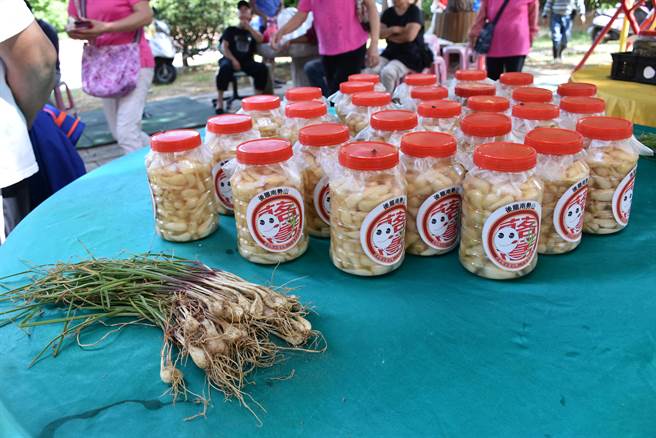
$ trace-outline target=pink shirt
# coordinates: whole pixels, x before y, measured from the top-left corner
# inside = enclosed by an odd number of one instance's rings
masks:
[[[366,44],[368,35],[357,18],[356,9],[356,0],[299,0],[298,11],[313,12],[314,26],[317,36],[320,55],[336,55],[352,51]]]
[[[510,0],[503,13],[496,25],[490,50],[487,55],[491,57],[503,57],[527,55],[530,50],[533,40],[538,31],[538,0]],[[480,32],[487,17],[490,21],[495,17],[504,0],[483,0],[475,22],[470,32],[470,37],[476,37]]]
[[[120,20],[130,15],[134,12],[133,7],[136,3],[149,0],[69,0],[68,9],[68,15],[75,17],[80,17],[78,13],[76,5],[83,1],[86,1],[86,18],[106,22],[111,22]],[[107,33],[99,36],[96,40],[96,45],[100,46],[111,45],[126,44],[134,41],[135,36],[135,32],[121,32],[119,33]],[[155,64],[152,53],[147,40],[142,32],[140,40],[141,68],[154,68]]]

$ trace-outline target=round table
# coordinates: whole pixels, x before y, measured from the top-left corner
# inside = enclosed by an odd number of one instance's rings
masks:
[[[456,252],[432,259],[409,256],[399,270],[381,278],[357,278],[334,269],[328,257],[328,241],[313,239],[304,257],[276,268],[248,263],[236,252],[234,220],[222,216],[219,230],[206,240],[185,244],[167,243],[156,236],[143,162],[145,151],[139,151],[94,171],[54,195],[23,221],[0,250],[0,276],[24,270],[24,263],[38,264],[87,258],[89,252],[98,257],[120,257],[147,251],[164,251],[191,258],[234,272],[253,282],[292,283],[301,299],[317,310],[310,320],[326,337],[329,349],[323,354],[292,354],[277,367],[258,371],[247,390],[268,412],[259,412],[263,425],[235,401],[226,403],[216,391],[206,418],[184,423],[183,419],[198,412],[199,406],[187,401],[172,405],[159,378],[160,332],[152,327],[131,326],[86,352],[70,341],[57,358],[47,357],[28,369],[32,357],[61,329],[53,326],[36,327],[28,333],[12,325],[0,328],[0,436],[245,436],[476,436],[530,437],[571,436],[654,436],[656,432],[656,262],[655,198],[656,160],[640,160],[631,223],[622,233],[606,236],[586,236],[577,251],[563,256],[541,256],[533,275],[511,282],[488,281],[469,274],[459,264]],[[203,374],[190,364],[183,369],[191,389],[201,390]],[[102,334],[101,329],[84,339],[90,343]],[[294,370],[294,378],[283,381],[272,378],[290,374]]]

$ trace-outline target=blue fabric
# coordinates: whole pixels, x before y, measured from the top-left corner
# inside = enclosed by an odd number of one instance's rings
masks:
[[[206,418],[184,423],[183,419],[198,412],[199,407],[188,401],[172,405],[159,378],[160,333],[151,327],[131,326],[97,346],[83,350],[72,342],[66,343],[59,357],[44,359],[30,369],[26,365],[62,327],[39,326],[27,333],[11,325],[0,329],[0,437],[21,436],[20,427],[30,436],[51,437],[317,437],[585,437],[656,437],[656,229],[656,160],[640,160],[629,227],[614,236],[585,236],[578,250],[563,256],[540,256],[535,272],[515,282],[484,281],[461,268],[455,252],[437,258],[408,257],[398,271],[380,278],[359,278],[339,272],[329,261],[327,240],[311,239],[307,253],[298,260],[275,267],[253,265],[237,255],[234,219],[221,216],[220,229],[207,239],[187,244],[166,243],[155,235],[150,197],[143,163],[145,151],[138,151],[88,174],[53,195],[21,222],[0,250],[0,276],[22,271],[25,265],[88,258],[87,250],[97,257],[121,257],[145,251],[167,251],[234,272],[251,281],[296,287],[295,293],[317,310],[309,319],[327,337],[328,349],[324,354],[293,354],[274,368],[258,371],[247,391],[267,409],[261,428],[250,414],[236,403],[226,403],[216,392]],[[202,385],[202,373],[189,363],[183,370],[189,386],[197,391]],[[91,344],[104,333],[101,329],[81,340]],[[283,381],[270,378],[287,375],[294,369],[294,378]]]
[[[277,13],[280,6],[281,0],[256,0],[255,4],[256,4],[257,8],[261,10],[263,13],[269,17],[274,17]]]
[[[562,50],[567,47],[568,42],[571,38],[572,20],[571,16],[567,15],[561,15],[552,13],[550,20],[550,30],[553,47]]]
[[[85,129],[86,125],[79,117],[68,114],[67,113],[60,124],[58,124],[62,131],[70,140],[74,146],[76,146]],[[44,111],[51,115],[54,120],[60,117],[62,113],[59,109],[47,103],[44,107]]]
[[[30,139],[32,144],[39,171],[28,179],[31,202],[33,207],[38,205],[55,192],[86,173],[85,166],[72,141],[65,133],[71,128],[66,121],[64,125],[70,127],[65,130],[57,126],[49,113],[43,110],[38,113],[29,133]],[[74,138],[78,138],[83,128],[83,124]]]

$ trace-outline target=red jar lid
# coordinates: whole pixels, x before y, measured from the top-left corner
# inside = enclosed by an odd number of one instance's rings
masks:
[[[455,154],[457,142],[455,137],[451,134],[439,132],[432,132],[423,131],[408,133],[402,136],[400,149],[403,153],[413,157],[422,158],[428,157],[441,158],[449,157]]]
[[[565,129],[544,127],[538,127],[528,133],[525,137],[524,144],[533,147],[539,154],[556,155],[564,155],[575,154],[579,152],[583,149],[583,136],[577,132]]]
[[[656,30],[643,30],[638,33],[639,36],[656,37]]]
[[[292,157],[293,153],[291,144],[288,140],[273,138],[263,138],[248,141],[241,144],[237,147],[236,156],[238,162],[243,164],[252,165],[263,165],[277,163],[285,161]]]
[[[408,86],[413,86],[436,85],[437,81],[436,75],[433,74],[416,73],[412,74],[405,75],[404,81]]]
[[[473,161],[476,166],[483,169],[502,172],[520,172],[529,170],[534,168],[536,164],[537,154],[533,148],[522,144],[507,142],[495,142],[491,143],[483,144],[475,148],[473,156]]]
[[[311,100],[309,101],[304,101],[292,103],[285,107],[285,116],[292,118],[301,118],[308,119],[321,117],[327,114],[327,106],[324,102],[317,100]]]
[[[468,115],[461,121],[461,129],[464,134],[479,137],[494,137],[509,134],[512,128],[512,123],[510,117],[497,113],[485,113],[481,112]]]
[[[341,166],[355,170],[372,171],[391,169],[399,163],[399,157],[397,149],[393,146],[383,142],[357,141],[346,144],[339,149],[338,159]]]
[[[448,97],[448,91],[445,87],[433,85],[434,86],[421,86],[413,87],[411,91],[411,98],[416,99],[423,101],[428,100],[437,100],[444,99]]]
[[[317,87],[294,87],[289,89],[285,92],[285,96],[288,102],[296,102],[307,101],[315,99],[322,99],[322,93],[321,88]]]
[[[251,129],[253,125],[251,116],[247,114],[225,114],[212,117],[207,121],[207,130],[212,133],[217,134],[233,134],[245,132]]]
[[[545,103],[527,102],[529,103],[520,103],[513,106],[511,116],[529,120],[551,120],[557,118],[560,112],[559,107],[553,104]]]
[[[605,102],[602,98],[592,97],[567,96],[560,99],[560,108],[565,111],[572,113],[583,114],[603,113],[605,110]]]
[[[375,84],[379,83],[380,79],[378,75],[374,74],[358,73],[360,74],[352,74],[348,76],[348,81],[371,82],[369,83]]]
[[[347,142],[350,137],[349,131],[347,127],[338,123],[319,123],[301,128],[299,132],[299,142],[304,145],[317,147],[338,145]]]
[[[261,111],[272,110],[280,107],[280,99],[278,96],[270,95],[256,95],[245,98],[241,101],[242,107],[245,111]]]
[[[522,87],[514,90],[512,94],[512,98],[516,101],[521,102],[530,102],[547,103],[551,103],[553,99],[553,94],[550,90],[542,88],[534,87]]]
[[[558,87],[557,92],[561,97],[568,96],[582,96],[591,97],[596,95],[597,91],[596,85],[589,83],[580,83],[570,82],[568,83],[560,84]]]
[[[497,96],[471,96],[467,101],[467,107],[473,111],[484,112],[501,112],[505,111],[510,108],[510,102],[505,97]]]
[[[417,110],[418,114],[423,117],[434,118],[447,118],[456,117],[461,114],[461,105],[459,102],[448,100],[436,100],[434,101],[424,101],[419,103]]]
[[[455,78],[459,81],[479,81],[487,79],[487,72],[484,70],[456,70],[455,74]]]
[[[379,92],[372,91],[368,92],[355,93],[352,97],[352,103],[357,106],[374,107],[389,105],[391,102],[391,95],[386,92]]]
[[[455,90],[455,95],[459,97],[468,98],[473,96],[477,96],[482,95],[492,96],[496,94],[496,88],[493,84],[477,83],[472,83],[470,84],[464,84],[456,85]]]
[[[202,144],[200,135],[196,130],[181,129],[179,130],[172,130],[156,134],[151,137],[151,149],[154,151],[167,153],[180,152],[194,149]]]
[[[361,81],[355,82],[356,81],[350,82],[342,82],[339,87],[342,94],[352,94],[362,92],[368,92],[374,90],[374,84],[367,82],[359,82]]]
[[[370,125],[373,129],[385,131],[403,131],[412,129],[416,127],[418,123],[417,115],[413,112],[408,110],[382,110],[384,111],[379,111],[371,115]]]
[[[533,84],[534,79],[533,75],[529,73],[519,72],[509,72],[501,74],[499,79],[500,83],[505,85],[516,86],[528,86]]]
[[[633,124],[629,121],[621,118],[600,116],[591,116],[582,118],[577,123],[576,130],[585,137],[592,139],[609,141],[629,139],[633,134]]]

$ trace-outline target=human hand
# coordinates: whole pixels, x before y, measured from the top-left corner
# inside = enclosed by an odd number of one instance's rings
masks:
[[[580,14],[580,20],[581,24],[585,24],[586,22],[586,18],[585,14]]]
[[[241,70],[241,66],[238,60],[234,59],[232,60],[231,61],[232,65],[234,70],[236,71],[240,71]]]
[[[93,40],[99,36],[103,34],[111,31],[111,27],[110,23],[90,19],[86,19],[83,21],[89,22],[90,26],[87,28],[74,27],[70,29],[67,33],[72,39],[85,40]]]
[[[403,32],[404,28],[401,26],[392,26],[388,29],[394,34],[399,34]]]
[[[477,36],[473,35],[469,35],[468,39],[468,43],[470,48],[473,49],[476,45]]]
[[[279,50],[280,48],[280,42],[283,35],[279,32],[275,32],[270,38],[270,43],[273,49],[275,50]]]
[[[372,68],[378,65],[380,60],[380,56],[379,55],[377,46],[370,45],[367,51],[366,59],[366,63],[369,68]]]

